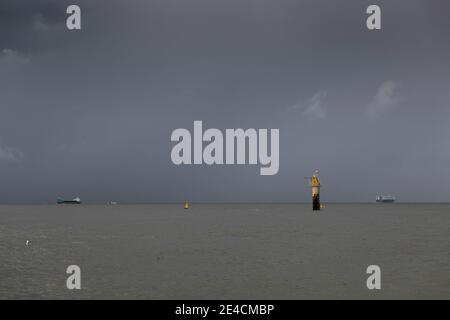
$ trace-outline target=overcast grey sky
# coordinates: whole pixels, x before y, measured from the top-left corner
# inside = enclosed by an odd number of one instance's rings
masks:
[[[120,201],[140,202],[169,201],[309,201],[309,193],[302,178],[320,169],[324,201],[373,201],[377,193],[393,194],[401,201],[450,201],[450,1],[280,0],[95,0],[1,0],[0,5],[0,202],[53,202],[58,197],[80,197],[87,202]],[[192,130],[193,120],[203,120],[204,128],[280,128],[280,172],[273,176],[259,176],[259,166],[175,166],[170,159],[170,134],[176,127]],[[66,6],[77,3],[82,8],[82,31],[68,31],[65,26]],[[382,7],[382,31],[368,31],[365,25],[366,9],[372,3]]]

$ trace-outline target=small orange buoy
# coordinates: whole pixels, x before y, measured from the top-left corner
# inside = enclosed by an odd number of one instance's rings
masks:
[[[188,201],[185,201],[184,205],[184,209],[189,209],[189,206]]]

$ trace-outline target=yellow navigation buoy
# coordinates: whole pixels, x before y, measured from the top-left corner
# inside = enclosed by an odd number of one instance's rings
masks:
[[[184,205],[184,209],[189,209],[189,206],[188,201],[185,201]]]
[[[313,211],[318,211],[323,207],[320,202],[320,189],[321,185],[318,176],[318,170],[316,170],[313,175],[314,176],[305,178],[306,180],[309,184],[311,188],[312,197],[312,201]]]

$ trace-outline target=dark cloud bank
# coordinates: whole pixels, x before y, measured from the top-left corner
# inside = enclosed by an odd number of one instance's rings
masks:
[[[192,200],[197,201],[307,201],[310,197],[302,179],[318,168],[322,174],[324,201],[372,201],[377,193],[391,193],[403,201],[449,201],[450,183],[450,73],[450,5],[449,1],[376,1],[382,8],[382,31],[368,31],[365,27],[365,9],[370,1],[231,0],[76,1],[82,8],[82,31],[71,32],[65,29],[65,8],[74,1],[3,1],[0,5],[0,202],[52,202],[59,196],[79,196],[89,202],[118,201],[139,202]],[[174,166],[170,159],[170,133],[177,128],[192,128],[193,120],[202,120],[206,128],[280,128],[280,172],[274,176],[259,176],[259,166]]]

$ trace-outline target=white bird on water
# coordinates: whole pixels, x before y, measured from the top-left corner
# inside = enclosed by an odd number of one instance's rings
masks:
[[[30,241],[28,240],[26,240],[26,246],[29,246],[30,245]]]

